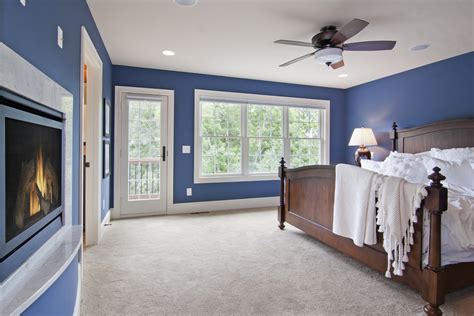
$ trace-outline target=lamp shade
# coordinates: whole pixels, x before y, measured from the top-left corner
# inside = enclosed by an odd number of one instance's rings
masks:
[[[370,146],[377,145],[377,140],[376,142],[375,136],[371,128],[367,128],[364,127],[360,128],[355,128],[351,137],[349,144],[349,146],[362,146],[360,145]]]

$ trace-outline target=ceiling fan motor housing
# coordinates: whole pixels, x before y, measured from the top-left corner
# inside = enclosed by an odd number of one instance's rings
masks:
[[[322,48],[331,46],[331,39],[337,32],[337,31],[336,27],[332,26],[326,26],[320,29],[321,32],[312,37],[312,44],[317,48]]]
[[[334,63],[338,62],[342,60],[342,48],[336,47],[329,47],[320,50],[315,53],[315,59],[319,64],[323,64],[330,65]]]

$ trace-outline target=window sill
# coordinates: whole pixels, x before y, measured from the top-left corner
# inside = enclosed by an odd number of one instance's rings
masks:
[[[233,176],[211,176],[207,177],[203,176],[194,178],[194,184],[213,183],[221,183],[238,182],[242,182],[265,181],[275,181],[279,180],[278,174],[266,174],[264,175],[251,175],[243,176],[239,175]]]

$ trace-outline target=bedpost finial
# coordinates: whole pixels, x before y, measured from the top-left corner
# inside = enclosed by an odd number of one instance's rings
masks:
[[[396,122],[394,121],[392,125],[392,129],[395,131],[396,131],[398,126]]]
[[[430,187],[440,188],[443,186],[441,182],[442,181],[446,179],[446,177],[440,173],[441,169],[438,167],[434,167],[433,170],[435,172],[428,176],[428,180],[429,178],[431,181]]]
[[[282,182],[285,177],[285,171],[286,167],[285,166],[285,162],[284,157],[281,157],[281,159],[279,163],[280,164],[279,169],[279,176],[281,179]]]
[[[285,162],[284,157],[281,157],[280,164],[283,168],[285,166]]]

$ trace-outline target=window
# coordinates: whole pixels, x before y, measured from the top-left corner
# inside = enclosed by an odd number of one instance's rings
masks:
[[[284,157],[289,167],[297,167],[316,164],[327,164],[329,160],[329,101],[271,96],[234,93],[200,90],[195,90],[195,183],[267,180],[277,179],[277,175],[280,157]]]

